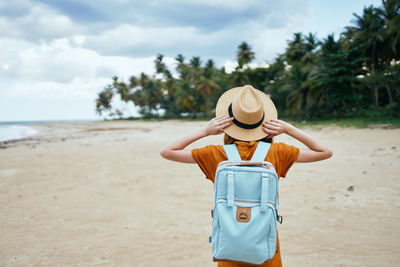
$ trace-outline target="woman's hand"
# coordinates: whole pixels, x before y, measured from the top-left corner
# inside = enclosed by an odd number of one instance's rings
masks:
[[[268,137],[273,137],[283,133],[288,133],[290,128],[293,127],[292,125],[284,121],[280,120],[270,119],[272,120],[267,121],[262,124],[262,128],[264,131],[265,132],[269,134]]]
[[[210,120],[208,124],[205,128],[205,131],[207,135],[215,135],[223,133],[223,129],[231,125],[233,122],[232,123],[233,118],[232,117],[222,116],[218,116],[220,117],[216,117]]]

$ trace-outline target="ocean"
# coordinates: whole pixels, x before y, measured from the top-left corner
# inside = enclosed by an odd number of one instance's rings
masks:
[[[42,123],[49,123],[64,122],[87,121],[94,121],[92,120],[47,120],[45,121],[14,121],[0,122],[0,142],[25,138],[26,137],[32,136],[39,133],[39,130],[35,129],[35,128],[30,126],[31,124]]]

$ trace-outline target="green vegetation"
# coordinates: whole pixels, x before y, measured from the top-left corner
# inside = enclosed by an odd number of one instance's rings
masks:
[[[321,129],[327,126],[345,127],[366,128],[380,128],[389,129],[400,128],[400,119],[390,118],[377,119],[363,118],[346,118],[342,119],[329,119],[306,121],[299,122],[295,121],[291,121],[292,124],[299,128],[306,127],[311,127],[315,129]]]
[[[187,61],[183,55],[176,56],[176,72],[170,72],[163,60],[163,55],[158,55],[155,61],[155,73],[150,76],[143,73],[138,77],[133,76],[126,82],[117,77],[99,93],[96,102],[96,110],[99,115],[105,113],[112,117],[122,117],[122,112],[112,108],[111,101],[116,94],[125,102],[132,102],[139,107],[142,117],[163,119],[178,118],[209,118],[213,116],[216,103],[221,94],[233,87],[250,84],[270,95],[278,109],[279,116],[294,121],[326,121],[344,126],[348,123],[359,127],[363,127],[372,123],[391,123],[397,128],[399,124],[400,100],[400,0],[383,0],[380,7],[369,6],[364,8],[362,16],[355,14],[352,22],[337,39],[332,34],[321,40],[311,33],[307,34],[297,33],[288,42],[284,53],[277,56],[268,67],[251,68],[250,64],[255,58],[255,54],[246,42],[239,45],[236,56],[237,66],[233,72],[229,73],[223,68],[217,68],[211,58],[204,63],[199,57],[193,57]]]

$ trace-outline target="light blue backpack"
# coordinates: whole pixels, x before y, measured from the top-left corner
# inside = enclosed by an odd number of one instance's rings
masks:
[[[278,177],[272,164],[264,161],[270,147],[270,143],[259,142],[251,161],[242,161],[235,144],[223,146],[229,160],[219,163],[216,173],[214,189],[215,199],[215,206],[212,212],[213,217],[211,242],[214,261],[229,261],[261,264],[271,259],[277,251],[277,221],[282,223],[282,217],[278,215]]]

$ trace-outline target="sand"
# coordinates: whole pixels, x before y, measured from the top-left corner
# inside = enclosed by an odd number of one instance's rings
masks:
[[[111,122],[82,122],[33,125],[42,132],[37,135],[16,142],[2,143],[0,150],[0,266],[217,266],[211,260],[211,248],[207,240],[211,231],[212,183],[205,179],[200,169],[195,165],[170,162],[159,157],[159,150],[167,143],[177,137],[203,126],[206,122],[190,122],[168,121],[160,122],[115,121]],[[308,128],[304,129],[333,150],[335,155],[327,161],[304,164],[295,164],[284,179],[280,180],[280,213],[285,218],[279,230],[284,266],[398,266],[400,259],[400,129],[362,129],[326,127],[322,129]],[[194,143],[191,147],[199,147],[211,143],[220,144],[223,136],[211,136]],[[275,140],[303,147],[300,143],[284,135]]]

